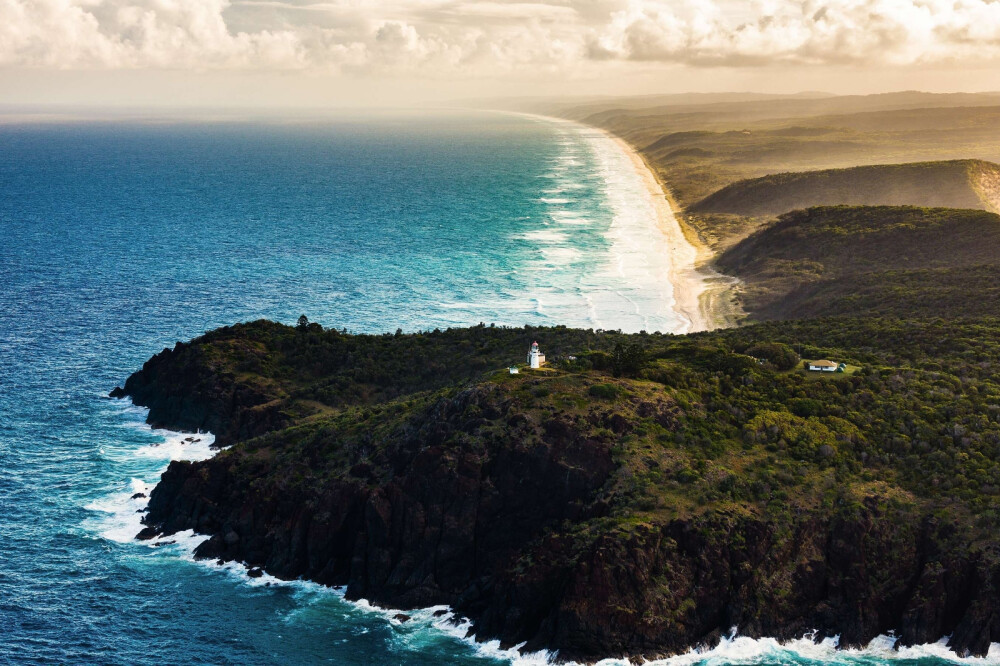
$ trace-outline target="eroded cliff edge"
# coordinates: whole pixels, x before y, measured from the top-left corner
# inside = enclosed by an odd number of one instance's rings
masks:
[[[1000,635],[998,613],[997,490],[984,481],[997,471],[999,393],[993,364],[1000,354],[995,322],[956,324],[844,320],[777,324],[685,337],[548,329],[474,328],[414,335],[352,336],[314,326],[295,329],[267,322],[228,327],[155,356],[116,393],[150,407],[150,422],[179,429],[212,429],[229,448],[209,461],[172,464],[151,496],[146,523],[154,534],[193,529],[207,536],[197,554],[261,566],[274,575],[347,586],[347,595],[401,608],[447,603],[474,620],[476,634],[577,659],[668,654],[713,641],[736,625],[742,634],[792,638],[814,629],[854,646],[893,629],[903,644],[933,642],[947,635],[958,653],[983,654]],[[808,354],[840,357],[862,368],[854,374],[818,379],[784,366],[804,342]],[[537,337],[555,363],[546,371],[508,375],[505,369]],[[979,338],[974,360],[967,354],[969,339]]]

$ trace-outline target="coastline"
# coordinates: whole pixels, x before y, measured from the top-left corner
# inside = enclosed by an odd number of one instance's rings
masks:
[[[648,194],[656,215],[658,228],[666,239],[670,250],[669,268],[668,273],[673,292],[673,311],[690,324],[683,333],[691,333],[735,326],[745,314],[733,300],[734,290],[740,282],[737,278],[720,273],[712,265],[716,255],[683,220],[678,207],[671,197],[669,188],[659,177],[637,148],[613,133],[600,127],[554,116],[520,112],[505,112],[533,118],[540,121],[570,124],[599,133],[615,144],[629,159]]]
[[[800,634],[795,633],[804,628],[799,624],[792,624],[789,630],[780,627],[774,632],[775,636],[769,637],[760,635],[760,629],[754,629],[751,623],[748,636],[736,636],[734,627],[728,626],[717,627],[716,631],[730,630],[729,634],[717,635],[717,640],[705,645],[698,641],[705,634],[701,634],[682,644],[665,647],[661,649],[657,648],[649,657],[652,661],[647,663],[663,664],[665,666],[681,666],[710,660],[715,657],[736,658],[746,655],[752,663],[762,655],[776,654],[782,657],[775,661],[787,661],[790,655],[804,654],[809,655],[818,655],[816,661],[835,661],[834,655],[840,654],[841,646],[838,641],[837,626],[831,627],[824,621],[822,624]],[[446,619],[450,606],[444,605],[450,601],[447,597],[418,597],[419,601],[414,607],[420,609],[415,611],[411,609],[410,602],[394,603],[390,601],[380,601],[377,595],[373,597],[370,593],[374,590],[368,586],[366,595],[356,597],[351,602],[358,608],[371,610],[391,622],[395,621],[397,627],[407,622],[407,627],[424,627],[443,631],[473,647],[483,646],[490,656],[495,656],[499,651],[516,663],[522,659],[529,663],[550,663],[558,658],[558,653],[549,651],[559,648],[552,642],[559,636],[547,638],[544,642],[531,639],[531,648],[538,651],[521,653],[518,651],[528,643],[511,640],[504,642],[496,636],[503,636],[502,631],[494,624],[480,625],[486,643],[479,643],[470,633],[474,625],[470,622],[462,619],[462,610],[451,611],[451,616]],[[207,543],[212,543],[213,538],[217,544],[223,541],[222,533],[228,529],[227,525],[235,526],[240,524],[238,516],[245,515],[246,506],[245,502],[246,496],[236,497],[233,503],[221,502],[213,489],[228,486],[222,482],[230,479],[229,463],[223,463],[221,467],[215,467],[215,472],[211,471],[214,466],[207,462],[199,468],[182,473],[175,469],[173,479],[168,479],[166,473],[160,483],[165,485],[168,491],[189,488],[192,481],[195,485],[202,484],[208,495],[199,490],[190,495],[191,490],[183,490],[186,499],[177,504],[177,516],[189,516],[191,506],[219,507],[228,504],[229,509],[224,509],[221,514],[215,514],[214,508],[211,512],[215,515],[210,520],[219,527]],[[888,656],[895,655],[897,646],[901,648],[904,654],[911,655],[903,658],[917,658],[925,656],[940,656],[947,659],[959,659],[958,655],[948,647],[946,640],[919,642],[914,646],[898,645],[899,638],[893,635],[877,634],[868,639],[846,639],[843,645],[844,653],[850,655],[848,662],[856,655],[868,652],[880,657],[884,653]],[[377,513],[380,517],[374,525],[386,525],[385,529],[375,530],[379,534],[396,534],[395,529],[388,529],[388,525],[395,524],[391,516],[428,515],[430,507],[439,506],[441,501],[436,499],[435,491],[431,490],[427,500],[422,499],[412,500],[417,503],[409,508],[389,497],[399,497],[405,493],[398,495],[394,492],[376,496],[369,496],[366,501],[377,501],[381,507],[393,507]],[[636,599],[619,596],[618,592],[612,591],[621,588],[608,588],[605,577],[594,578],[600,587],[594,589],[589,586],[580,586],[573,589],[580,590],[580,596],[559,597],[558,604],[564,604],[563,599],[570,599],[566,603],[567,612],[576,613],[576,617],[587,617],[587,613],[593,613],[593,607],[589,604],[592,589],[597,593],[596,598],[603,601],[610,599],[620,603],[624,600],[630,603],[646,603],[642,598]],[[323,550],[329,548],[329,541],[323,541],[324,537],[311,539],[312,543],[316,545],[315,553],[331,553],[331,560],[326,560],[326,554],[317,559],[318,564],[312,571],[320,571],[321,575],[311,575],[302,571],[281,573],[281,564],[276,565],[277,569],[268,568],[266,573],[273,577],[264,578],[264,574],[258,579],[266,583],[272,581],[286,580],[291,581],[311,580],[318,583],[323,580],[322,571],[328,571],[333,558],[344,556],[338,551]],[[584,566],[595,567],[608,571],[607,567],[612,567],[613,575],[621,575],[639,585],[650,580],[655,570],[641,568],[637,570],[625,568],[624,572],[607,559],[602,559],[606,550],[598,548],[590,552],[593,558],[583,560]],[[273,525],[297,525],[310,524],[313,518],[308,514],[298,515],[295,509],[291,509],[291,513],[276,517],[272,526],[259,525],[251,530],[250,534],[234,532],[237,538],[236,543],[241,543],[241,538],[251,540],[247,543],[256,543],[256,539],[262,534],[271,535]],[[520,574],[516,580],[509,580],[498,588],[503,592],[498,593],[498,598],[509,600],[513,595],[508,593],[513,590],[525,595],[520,597],[554,603],[553,599],[546,596],[536,597],[527,592],[546,576],[534,578],[525,575],[523,579]],[[234,557],[226,556],[224,552],[216,551],[203,554],[208,557],[206,564],[215,568],[214,562],[226,560],[218,567],[237,576],[242,580],[250,580],[250,571],[243,572],[251,565],[240,565],[235,562],[247,562],[248,558],[239,556],[236,552]],[[468,411],[459,412],[458,407],[469,404],[469,395],[467,391],[451,399],[445,406],[435,407],[434,414],[446,413],[455,415],[460,421],[451,422],[469,424],[476,429],[483,426],[474,413],[469,417],[462,416]],[[712,543],[701,541],[695,541],[691,548],[699,548],[698,552],[723,553],[733,537],[744,538],[746,534],[761,534],[761,525],[753,520],[746,525],[747,531],[739,530],[726,535],[721,535],[712,550],[702,548],[701,543]],[[810,548],[817,547],[817,544],[824,543],[831,538],[850,539],[849,534],[854,534],[849,527],[835,526],[831,523],[822,529],[812,531],[813,544]],[[190,531],[192,523],[185,523],[178,526],[186,528],[159,539],[160,545],[167,545],[169,541],[176,540],[178,548],[185,547],[189,549],[193,546],[194,533]],[[649,527],[653,531],[649,535],[656,534],[659,529],[663,530],[662,534],[678,534],[677,530],[691,530],[692,526],[687,519],[670,518],[668,522],[655,527]],[[518,466],[512,470],[508,468],[507,472],[513,475],[519,482],[501,481],[494,487],[507,488],[513,493],[526,492],[520,482],[524,477],[524,469]],[[645,538],[628,542],[632,551],[625,551],[625,561],[634,562],[640,561],[644,562],[653,558],[637,557],[635,553],[643,553],[649,542]],[[450,481],[454,486],[466,489],[460,492],[470,493],[477,498],[474,502],[478,502],[480,487],[459,481],[469,475],[460,475],[455,477],[449,476]],[[553,488],[559,486],[563,475],[561,469],[554,476],[539,484],[538,488],[544,493],[549,494]],[[338,491],[317,495],[319,497],[326,497],[326,500],[318,500],[320,507],[337,505],[345,496]],[[585,652],[580,659],[586,659],[585,663],[619,664],[626,665],[629,661],[613,659],[601,659],[601,653],[596,656],[588,657]],[[681,551],[680,558],[663,551],[652,550],[662,553],[668,563],[673,562],[679,566],[685,561],[687,551]],[[434,447],[420,445],[421,440],[417,445],[422,454],[432,457],[441,456],[441,450]],[[448,464],[438,467],[444,475],[453,475],[453,470],[465,468],[463,464]],[[636,644],[634,648],[634,655],[640,655],[651,649],[649,644]],[[428,468],[425,461],[418,461],[410,466],[422,474]],[[279,548],[292,548],[290,540],[280,536],[276,542]],[[602,653],[621,656],[621,648],[610,645]],[[551,475],[551,463],[545,463],[538,469],[540,474]],[[687,592],[686,599],[703,600],[709,597],[703,595],[699,597],[693,592]],[[326,524],[327,518],[321,518],[322,524],[331,526],[346,524],[338,519]],[[424,537],[422,531],[412,537],[417,541],[410,541],[410,545],[421,543]],[[499,474],[504,465],[488,465],[486,469],[495,470],[490,473]],[[467,516],[475,515],[475,522],[479,521],[480,512],[477,503],[475,512],[463,514]],[[747,560],[742,558],[731,565],[741,567],[746,566]],[[727,576],[719,581],[723,591],[731,578]],[[497,507],[507,506],[506,502],[498,499],[492,506]],[[268,567],[267,563],[257,559],[255,567]],[[235,339],[244,340],[243,331],[233,335]],[[294,501],[286,503],[293,507],[302,506],[301,502]],[[475,612],[471,615],[479,622],[484,616]],[[712,558],[727,563],[726,557],[717,555]],[[708,523],[713,531],[719,529],[718,523]],[[988,649],[993,651],[994,660],[988,663],[995,663],[996,649],[991,645]],[[551,569],[546,569],[546,565],[542,565],[545,575],[551,575]],[[557,549],[549,552],[562,555],[566,552]],[[923,557],[913,557],[910,561],[915,563],[918,559],[923,563]],[[645,455],[640,452],[648,450],[648,446],[637,450],[638,455]],[[627,590],[636,589],[636,585],[629,585],[623,594],[627,594]],[[972,662],[962,660],[957,663],[984,663],[980,660]],[[269,562],[282,562],[288,561],[280,557]],[[199,353],[199,358],[211,357],[211,354]],[[532,404],[536,409],[545,410],[545,406]],[[588,455],[596,452],[591,450],[577,453]],[[498,374],[501,379],[507,376],[501,369]],[[478,403],[487,408],[496,403]],[[419,618],[418,623],[408,624],[414,617]],[[564,662],[556,663],[579,663],[572,661],[572,652],[571,657]],[[672,653],[676,656],[663,658],[661,655]],[[358,551],[352,548],[342,552],[353,553]],[[346,583],[343,579],[336,581],[338,586]],[[451,499],[446,499],[444,504],[453,505]],[[156,364],[147,364],[141,372],[147,372],[146,368]],[[263,500],[265,508],[269,502],[277,501],[273,500]],[[779,542],[775,547],[783,549],[785,546]],[[802,525],[814,525],[811,519]],[[261,510],[263,515],[269,515],[266,508]],[[542,457],[542,460],[564,460],[560,458],[550,459]],[[415,513],[415,506],[425,507]],[[568,461],[572,463],[580,458],[573,457]],[[223,474],[221,478],[217,476],[213,479],[212,474]],[[405,619],[399,619],[396,615],[406,615]],[[677,571],[690,571],[686,568],[678,568]],[[787,563],[791,565],[796,562],[793,558]],[[410,566],[407,564],[393,566],[392,570],[396,571],[395,566]],[[151,379],[152,385],[157,385],[156,379]],[[456,626],[451,620],[455,619],[460,623]],[[163,354],[179,352],[166,350]],[[365,536],[365,547],[368,546],[366,531]],[[245,528],[241,525],[237,528],[242,532]],[[556,549],[560,546],[559,542],[554,542]],[[535,422],[541,422],[540,418],[534,418]],[[477,451],[468,455],[480,455]],[[569,649],[576,649],[573,645],[568,645]],[[600,617],[597,613],[589,617]],[[347,482],[355,485],[356,480]],[[374,598],[373,602],[363,600]],[[415,487],[404,483],[405,487]],[[267,492],[259,497],[267,497]],[[674,525],[669,530],[666,525]],[[902,580],[910,580],[908,575]],[[581,385],[587,388],[588,382]],[[555,442],[554,447],[562,446]],[[852,548],[857,546],[852,545],[844,548]],[[519,608],[515,605],[507,608]],[[676,623],[667,627],[676,627]],[[284,493],[284,486],[279,489]],[[438,484],[429,485],[436,488]],[[278,324],[267,324],[272,327]],[[456,517],[456,525],[460,522]],[[598,624],[598,628],[606,625]],[[518,640],[526,637],[518,636]],[[963,649],[961,645],[955,649]],[[279,476],[287,477],[286,473]],[[255,531],[258,536],[252,536]],[[307,549],[311,546],[301,546]],[[263,325],[258,321],[257,326]],[[528,378],[529,382],[536,381]],[[228,534],[224,539],[229,540]],[[353,583],[346,581],[349,586]],[[364,481],[364,488],[368,487]],[[449,348],[454,346],[448,343]],[[657,545],[652,548],[661,548]],[[501,613],[499,617],[506,616]],[[495,414],[500,414],[498,409]],[[710,368],[704,371],[710,372]],[[169,423],[171,419],[165,419]],[[538,438],[538,442],[544,441]],[[256,469],[256,463],[252,463]],[[573,469],[579,469],[575,465]],[[280,529],[292,529],[287,527]],[[253,544],[253,548],[259,547]],[[186,349],[180,348],[182,352]],[[476,578],[469,580],[480,580]],[[457,603],[456,607],[461,608]],[[491,590],[495,588],[485,588]],[[324,560],[327,564],[323,565]]]
[[[710,266],[715,254],[696,237],[692,239],[693,231],[682,222],[667,188],[637,149],[623,139],[601,128],[587,125],[605,134],[629,156],[653,203],[659,228],[667,238],[671,249],[670,266],[670,277],[674,292],[675,310],[691,323],[688,333],[733,327],[740,316],[738,310],[731,303],[729,297],[738,280],[718,272]]]

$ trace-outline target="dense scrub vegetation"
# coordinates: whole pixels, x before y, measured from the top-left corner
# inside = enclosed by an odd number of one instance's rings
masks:
[[[937,269],[893,270],[862,273],[804,282],[790,289],[783,298],[758,301],[751,313],[751,318],[760,320],[841,315],[854,315],[910,317],[957,317],[1000,316],[1000,264],[985,264],[975,266]],[[756,291],[752,281],[747,288],[751,299]]]
[[[956,649],[981,653],[996,634],[990,591],[1000,558],[995,537],[1000,518],[1000,319],[918,320],[866,317],[767,323],[687,336],[548,328],[514,329],[487,326],[412,334],[352,335],[310,324],[294,328],[263,321],[223,328],[156,356],[118,392],[151,407],[151,421],[203,428],[211,411],[231,447],[207,462],[173,464],[150,500],[149,534],[194,528],[213,537],[199,549],[201,556],[243,560],[285,577],[305,576],[398,607],[448,602],[476,619],[478,633],[582,657],[673,652],[739,624],[744,633],[793,637],[815,627],[852,645],[894,628],[906,643],[935,640],[951,632]],[[506,365],[521,360],[531,340],[539,340],[552,364],[511,376]],[[860,367],[856,373],[821,376],[803,371],[799,359],[826,358]]]
[[[786,511],[793,502],[832,502],[852,492],[852,485],[878,481],[895,485],[916,498],[954,503],[992,525],[1000,516],[1000,326],[996,320],[967,321],[838,318],[768,324],[690,336],[585,331],[565,328],[531,329],[480,327],[406,335],[356,336],[315,326],[303,331],[264,321],[220,329],[157,358],[212,363],[214,370],[262,387],[259,404],[278,402],[294,423],[328,424],[322,428],[386,426],[388,414],[408,419],[416,399],[422,404],[440,391],[463,391],[469,382],[497,384],[524,408],[587,421],[591,436],[614,440],[622,474],[605,491],[623,519],[639,509],[670,512],[698,511],[722,502],[738,502],[741,511]],[[538,338],[554,362],[547,370],[513,376],[497,369],[521,358],[527,341]],[[798,358],[830,358],[863,367],[858,374],[817,379],[798,369]],[[610,414],[629,417],[626,433],[608,427]],[[669,417],[642,406],[651,398],[670,405]],[[331,450],[332,460],[351,459],[353,453]],[[160,374],[156,358],[144,372]],[[615,362],[628,349],[629,366]]]
[[[1000,315],[998,301],[990,296],[1000,288],[1000,216],[983,211],[908,207],[857,207],[837,206],[795,211],[780,216],[777,222],[758,231],[721,254],[717,263],[722,270],[744,280],[743,305],[755,319],[792,318],[841,314],[888,314],[900,316],[955,316]]]

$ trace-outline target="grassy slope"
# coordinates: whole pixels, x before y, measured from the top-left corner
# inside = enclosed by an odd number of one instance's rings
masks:
[[[763,229],[723,253],[717,261],[721,269],[745,280],[744,306],[757,319],[860,313],[892,313],[900,316],[1000,314],[1000,304],[989,296],[1000,284],[1000,257],[995,250],[1000,242],[1000,216],[985,211],[902,207],[856,207],[838,206],[797,211],[783,215],[774,225]]]
[[[997,181],[1000,177],[1000,166],[979,160],[956,160],[948,161],[866,166],[842,169],[776,174],[738,182],[725,187],[690,207],[691,213],[724,213],[749,216],[773,216],[795,209],[842,204],[859,206],[892,205],[906,205],[995,210],[997,202],[991,201],[981,183]]]
[[[594,114],[582,119],[617,133],[640,149],[670,185],[680,205],[689,206],[732,182],[776,173],[881,164],[975,158],[1000,163],[1000,138],[994,130],[1000,120],[1000,107],[893,109],[828,115],[814,115],[792,113],[782,104],[764,102],[760,113],[746,114],[747,105],[719,104],[693,112],[686,107],[665,108],[646,113]]]

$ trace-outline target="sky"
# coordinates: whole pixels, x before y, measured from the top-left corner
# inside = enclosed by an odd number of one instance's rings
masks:
[[[1000,90],[1000,0],[46,0],[0,0],[0,104],[301,106],[305,107],[440,104],[473,97],[621,95],[719,91],[872,93],[892,90],[971,91]]]

